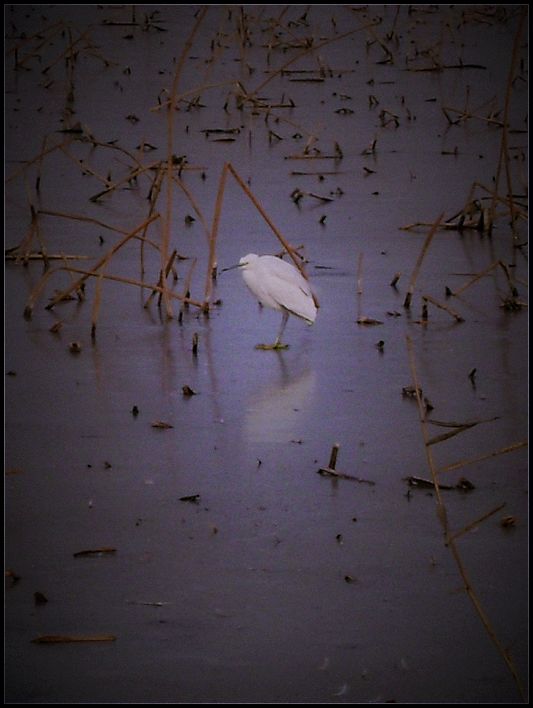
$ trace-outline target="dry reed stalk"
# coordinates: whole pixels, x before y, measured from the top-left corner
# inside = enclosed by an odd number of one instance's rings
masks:
[[[43,257],[43,261],[46,269],[49,267],[49,259],[44,241],[42,237],[41,232],[40,222],[38,217],[38,213],[35,213],[34,221],[35,227],[35,234],[40,245],[41,251],[40,251]]]
[[[124,148],[114,143],[104,142],[97,140],[92,134],[88,134],[87,137],[90,143],[95,147],[100,147],[108,149],[115,150],[121,152],[136,163],[139,168],[143,168],[144,167],[143,163],[139,160],[135,154]]]
[[[34,219],[32,217],[28,230],[26,234],[20,243],[15,249],[20,252],[13,255],[16,262],[21,261],[25,266],[29,259],[31,246],[35,232],[36,224]]]
[[[429,302],[435,306],[443,310],[449,314],[458,322],[464,322],[464,318],[456,312],[451,308],[445,304],[440,302],[431,296],[427,295],[423,295],[422,298],[423,302]]]
[[[471,118],[474,118],[485,122],[491,125],[494,125],[498,127],[503,127],[504,123],[503,122],[493,118],[483,116],[468,112],[462,109],[454,109],[456,108],[442,106],[441,109],[449,123],[454,125],[459,123],[461,121],[465,121]],[[458,113],[460,117],[458,120],[452,121],[448,114],[448,112]]]
[[[110,180],[98,174],[90,167],[86,163],[79,159],[73,156],[65,146],[62,145],[58,147],[63,153],[67,157],[80,169],[81,169],[83,173],[87,173],[94,177],[108,187],[113,184]]]
[[[43,69],[41,73],[45,74],[52,68],[65,58],[71,59],[74,51],[74,47],[83,40],[84,40],[87,34],[89,34],[90,29],[88,29],[84,32],[74,41],[72,40],[71,33],[69,27],[69,37],[71,41],[65,50],[50,64]]]
[[[230,79],[225,81],[213,83],[206,83],[186,91],[177,95],[175,101],[174,106],[192,96],[197,96],[206,91],[215,88],[231,85],[236,86],[239,82],[234,79]],[[150,112],[156,112],[164,108],[169,108],[171,104],[171,97],[168,100],[162,101],[155,106],[150,108]]]
[[[60,148],[60,147],[68,142],[67,138],[60,143],[52,146],[41,152],[35,157],[25,163],[4,180],[8,183],[20,175],[18,174],[24,173],[27,169],[29,167],[36,162],[41,161],[43,157]]]
[[[41,175],[43,158],[42,155],[46,149],[47,143],[48,143],[49,135],[45,135],[42,141],[41,146],[41,156],[37,163],[37,168],[36,173],[37,171],[35,182],[35,189],[38,194],[40,191]]]
[[[458,531],[453,533],[450,538],[453,540],[455,540],[466,533],[475,528],[481,523],[489,518],[506,506],[506,503],[502,503],[496,507],[475,520],[468,524],[462,529]]]
[[[528,440],[520,441],[491,452],[472,458],[461,460],[447,465],[441,468],[439,468],[438,473],[450,472],[475,463],[506,453],[512,452],[528,445]]]
[[[185,184],[179,177],[173,176],[173,178],[176,183],[185,194],[204,229],[208,242],[210,238],[210,230],[208,226],[205,218],[199,206],[194,197],[189,189]]]
[[[457,223],[443,222],[439,227],[439,229],[444,230],[452,230],[454,231],[462,229],[474,229],[478,230],[479,226],[479,222],[473,223],[464,223],[459,226]],[[406,231],[411,231],[420,227],[431,227],[433,224],[429,222],[424,222],[419,221],[399,227],[399,230]]]
[[[120,276],[105,274],[102,275],[100,271],[92,270],[85,270],[70,266],[58,268],[53,271],[54,273],[60,270],[65,270],[75,274],[80,274],[85,276],[84,280],[90,277],[98,278],[101,276],[103,280],[108,280],[130,285],[144,289],[154,290],[158,293],[162,293],[163,287],[148,282]],[[177,300],[186,302],[199,308],[203,308],[203,303],[180,294],[173,291],[169,291],[169,297]],[[50,270],[47,275],[53,274]]]
[[[516,239],[515,226],[515,219],[513,193],[508,146],[509,115],[510,101],[515,70],[518,59],[518,55],[524,22],[528,11],[526,6],[522,6],[519,24],[515,36],[507,83],[504,105],[503,118],[503,125],[500,149],[499,159],[494,182],[495,186],[493,191],[498,192],[502,166],[505,170],[507,186],[507,196],[509,200],[509,208],[511,219],[511,228],[513,239]],[[491,223],[494,223],[495,209],[495,200],[493,196],[490,209]]]
[[[409,308],[420,268],[425,255],[434,236],[441,222],[444,215],[441,214],[430,230],[425,240],[417,260],[410,279],[404,302],[404,307]]]
[[[95,202],[102,197],[114,191],[123,184],[129,182],[145,172],[155,168],[159,165],[159,161],[156,161],[147,165],[136,168],[116,182],[113,182],[110,186],[89,198],[90,202]],[[103,180],[107,183],[109,181]]]
[[[129,233],[129,232],[121,228],[113,226],[99,220],[84,215],[72,214],[50,210],[38,210],[39,214],[81,221],[94,224],[111,231],[125,235]],[[146,243],[153,247],[154,249],[159,251],[159,245],[144,235],[148,227],[148,223],[143,231],[143,235],[135,235],[134,239],[141,241],[142,245]],[[86,256],[67,256],[61,255],[61,257],[84,259],[89,258]],[[153,215],[151,212],[149,216]]]
[[[453,430],[443,434],[435,436],[429,439],[427,444],[430,445],[436,444],[444,441],[479,424],[483,423],[492,422],[498,419],[498,416],[487,419],[481,419],[463,423],[438,421],[433,419],[428,419],[427,422],[432,425],[443,427],[453,428]]]
[[[143,230],[146,225],[151,223],[160,217],[158,213],[147,219],[133,230],[128,233],[103,256],[94,267],[92,271],[98,271],[103,265],[107,264],[117,251],[119,251],[128,241],[136,236],[138,232]],[[69,295],[74,290],[81,286],[88,276],[85,275],[73,284],[54,297],[51,302],[46,307],[46,309],[51,309],[59,302]]]
[[[62,270],[68,273],[71,283],[75,283],[74,275],[71,271],[67,261],[63,259],[63,265]],[[84,294],[83,285],[79,286],[81,287],[76,287],[75,290],[78,301],[81,302],[84,300]]]
[[[164,270],[160,275],[160,283],[164,292],[165,283],[170,273],[173,268],[173,264],[177,256],[177,250],[174,250],[170,256],[166,265],[165,266]],[[158,304],[160,306],[162,298],[162,293],[160,293]],[[174,270],[175,279],[177,279],[177,275]]]
[[[167,111],[167,146],[166,169],[166,206],[162,232],[161,247],[161,270],[163,270],[168,260],[172,214],[172,185],[173,163],[173,151],[174,111],[176,107],[177,90],[181,72],[194,40],[208,10],[208,6],[204,6],[201,10],[191,31],[185,42],[176,67],[170,94],[170,100]],[[166,280],[163,284],[163,300],[168,318],[172,318],[173,314],[167,292]]]
[[[284,159],[289,160],[330,160],[332,159],[337,160],[341,159],[338,154],[294,154],[290,155],[284,156]]]
[[[511,274],[507,265],[500,260],[497,260],[485,269],[476,275],[456,291],[449,291],[449,295],[453,296],[457,296],[483,277],[487,275],[496,268],[500,266],[506,277],[512,296],[516,296],[516,291]]]
[[[431,449],[428,443],[429,437],[424,405],[418,380],[411,337],[407,336],[406,339],[409,362],[418,408],[420,422],[428,466],[432,477],[436,501],[437,515],[442,525],[445,539],[445,545],[450,549],[462,579],[465,590],[489,637],[502,657],[513,678],[523,700],[525,700],[525,693],[519,675],[509,652],[499,640],[493,627],[483,608],[476,592],[471,584],[454,538],[449,526],[447,512],[439,486],[438,477],[439,472],[434,463]]]
[[[288,66],[302,58],[311,52],[317,51],[330,44],[341,40],[358,32],[360,32],[379,24],[379,20],[378,22],[372,22],[331,38],[309,47],[299,54],[286,62],[276,70],[266,79],[262,82],[251,92],[250,96],[255,96],[271,81],[285,70]]]
[[[90,258],[86,255],[64,254],[45,254],[38,252],[33,253],[28,253],[23,257],[24,261],[37,260],[87,260]],[[5,254],[5,260],[18,262],[23,258],[19,255],[10,253]]]
[[[198,259],[194,258],[184,280],[183,298],[184,304],[188,304],[190,301],[190,291],[192,276],[195,269]]]
[[[483,190],[489,195],[497,202],[504,204],[507,212],[509,209],[509,200],[507,197],[500,195],[493,189],[479,182],[474,182],[472,187],[478,187]],[[527,210],[527,203],[523,209],[519,209],[515,201],[515,207],[518,211],[518,215],[526,221],[528,217]]]
[[[64,22],[60,19],[59,21],[31,35],[26,36],[8,50],[5,54],[8,56],[13,53],[17,53],[17,51],[37,37],[40,39],[49,32],[58,27],[62,30],[64,26]]]
[[[224,194],[229,168],[229,163],[226,163],[223,167],[219,182],[216,199],[213,220],[209,240],[209,251],[208,264],[206,276],[204,296],[204,312],[208,312],[210,298],[212,292],[213,270],[216,260],[216,244],[220,219]]]
[[[164,168],[163,163],[159,163],[149,192],[149,206],[148,217],[152,216],[155,212],[156,205],[161,189],[164,176]],[[140,271],[141,277],[144,276],[145,271],[144,262],[144,250],[145,242],[147,241],[146,236],[148,226],[147,224],[142,233],[142,238],[140,248]],[[159,246],[155,247],[159,250]]]
[[[113,231],[118,233],[127,234],[128,232],[121,228],[112,226],[106,223],[88,216],[76,214],[72,214],[64,212],[44,209],[39,209],[38,213],[44,215],[81,221],[97,225],[105,229]]]
[[[91,320],[91,338],[94,339],[96,334],[96,326],[101,303],[102,283],[104,275],[104,268],[102,268],[96,280],[95,294],[92,311]]]
[[[285,239],[281,233],[273,223],[257,199],[230,163],[226,163],[228,169],[264,219],[278,239],[303,277],[308,280],[307,274],[305,272],[302,262],[298,258],[294,250]],[[318,309],[319,303],[317,297],[312,293],[315,304]]]
[[[99,634],[97,635],[43,635],[31,640],[34,643],[42,644],[57,643],[90,642],[101,642],[116,641],[117,637],[115,635]]]
[[[378,63],[382,64],[387,63],[394,64],[394,58],[391,52],[387,46],[378,36],[374,30],[372,26],[367,29],[369,34],[373,37],[374,41],[377,42],[386,55],[386,60]]]
[[[46,34],[43,39],[43,33],[40,32],[32,35],[32,39],[36,37],[42,39],[32,50],[21,59],[17,58],[16,67],[22,67],[30,58],[37,56],[40,49],[57,35],[64,30],[65,24],[61,21],[53,25],[49,30],[50,34]],[[54,32],[50,32],[53,28]],[[18,46],[17,51],[18,53]]]

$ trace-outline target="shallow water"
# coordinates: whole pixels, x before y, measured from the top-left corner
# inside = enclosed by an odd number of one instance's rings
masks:
[[[291,98],[296,106],[265,111],[236,108],[230,83],[201,92],[202,109],[181,105],[175,116],[173,151],[197,168],[181,174],[210,226],[222,166],[229,160],[291,245],[305,244],[306,269],[321,306],[313,327],[291,317],[285,333],[289,350],[268,353],[253,346],[276,336],[280,314],[257,307],[237,271],[218,274],[208,318],[192,305],[169,321],[144,290],[122,283],[104,280],[95,340],[90,337],[95,284],[87,282],[86,300],[44,309],[54,291],[70,283],[66,272],[52,274],[28,321],[22,316],[27,299],[44,272],[40,262],[6,264],[6,566],[6,702],[286,702],[520,702],[517,686],[469,601],[441,528],[432,489],[408,487],[406,476],[430,477],[416,401],[401,392],[413,383],[407,345],[410,337],[420,384],[437,421],[485,421],[431,448],[437,466],[486,455],[527,439],[527,314],[501,307],[510,291],[502,268],[497,267],[458,297],[446,299],[445,288],[457,289],[498,259],[509,265],[522,303],[527,297],[525,248],[514,248],[508,215],[498,217],[492,232],[438,230],[422,263],[410,310],[403,307],[407,287],[429,227],[400,231],[407,224],[451,217],[465,206],[473,180],[490,186],[498,165],[501,130],[479,118],[449,126],[441,106],[473,106],[482,117],[503,106],[519,6],[401,9],[328,7],[271,6],[210,7],[184,66],[179,91],[239,79],[249,92],[307,45],[266,49],[265,44],[329,39],[383,16],[373,32],[391,50],[395,64],[381,64],[385,52],[366,29],[307,53],[288,68],[325,71],[324,82],[293,81],[299,74],[277,75],[258,95],[274,103]],[[153,6],[136,6],[134,26],[102,24],[132,20],[130,6],[13,6],[6,9],[7,47],[63,18],[75,38],[85,29],[109,68],[85,46],[75,64],[72,125],[79,121],[96,137],[133,151],[143,140],[158,148],[142,155],[143,162],[166,159],[166,116],[156,108],[161,89],[168,89],[198,6],[156,6],[155,28],[141,29]],[[511,653],[522,682],[527,679],[527,447],[441,474],[446,485],[467,477],[474,490],[442,490],[452,531],[460,530],[504,503],[505,507],[461,536],[458,543],[465,568],[499,640]],[[92,203],[102,184],[58,150],[43,158],[39,193],[35,192],[36,165],[6,184],[6,247],[18,245],[29,228],[28,193],[41,210],[80,214],[131,231],[147,217],[148,177]],[[40,153],[44,137],[65,125],[66,70],[62,62],[41,73],[66,47],[67,29],[18,70],[6,67],[6,177]],[[217,243],[217,263],[222,269],[250,251],[275,254],[282,247],[231,175],[225,190]],[[172,197],[172,247],[189,260],[178,261],[176,291],[182,293],[191,258],[197,258],[190,296],[202,302],[208,253],[206,235],[192,205],[177,188]],[[120,237],[93,223],[40,215],[41,235],[48,252],[90,256],[74,267],[93,265]],[[118,180],[132,163],[124,154],[74,141],[68,149],[96,172]],[[527,133],[511,132],[514,194],[525,194]],[[510,124],[517,132],[526,129],[528,75],[522,70],[512,93]],[[106,273],[139,280],[139,245],[130,243],[107,266]],[[113,634],[116,642],[32,644],[38,636]],[[323,155],[340,146],[343,159],[286,159],[302,151],[311,133]],[[427,64],[427,47],[446,64],[476,64],[486,68],[406,71]],[[428,324],[421,324],[422,295],[429,295],[462,315],[463,323],[430,303]],[[330,479],[318,474],[338,442],[337,470],[358,479]],[[215,142],[201,130],[239,128],[235,142]],[[147,250],[145,282],[158,282],[159,254]],[[329,203],[306,194],[297,205],[290,198],[294,189],[332,197]],[[114,547],[114,554],[74,558],[78,551]],[[383,108],[399,118],[399,126],[380,124]],[[248,29],[251,46],[238,42],[237,27]],[[161,218],[148,233],[155,242],[161,237]],[[380,320],[381,325],[357,325],[360,316]],[[36,606],[33,593],[42,592],[49,602]],[[523,39],[519,53],[527,65],[527,47]],[[79,355],[68,351],[73,341],[81,343]],[[515,243],[526,239],[523,220]],[[164,219],[165,192],[157,205]],[[431,426],[431,436],[450,429]],[[375,139],[375,153],[362,155]]]

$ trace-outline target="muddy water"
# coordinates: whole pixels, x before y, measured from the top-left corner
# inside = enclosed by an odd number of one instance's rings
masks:
[[[473,608],[443,533],[432,488],[409,488],[406,477],[431,478],[416,401],[402,392],[413,384],[407,338],[432,421],[479,424],[431,448],[436,466],[485,457],[441,476],[451,531],[459,531],[504,504],[496,513],[469,528],[457,541],[465,569],[500,643],[508,649],[523,683],[527,675],[527,448],[488,456],[527,439],[527,316],[524,308],[502,308],[510,290],[502,267],[496,267],[456,298],[445,297],[499,259],[510,268],[520,304],[527,299],[525,248],[514,248],[508,213],[500,212],[492,232],[437,230],[421,266],[410,309],[404,307],[407,286],[429,229],[400,230],[401,226],[451,217],[464,207],[473,181],[493,185],[503,131],[485,118],[502,111],[519,7],[364,8],[283,6],[209,7],[186,60],[178,91],[218,84],[201,92],[201,107],[181,103],[175,115],[173,151],[189,161],[181,176],[210,225],[222,166],[229,160],[292,245],[304,245],[307,272],[321,305],[314,326],[290,319],[284,352],[257,351],[254,344],[275,338],[280,314],[257,307],[236,270],[218,274],[208,318],[192,305],[169,321],[145,289],[106,279],[94,341],[90,336],[95,283],[87,282],[85,302],[69,301],[44,309],[55,290],[69,285],[69,273],[52,273],[28,321],[23,307],[45,271],[38,261],[6,264],[6,686],[7,703],[228,702],[520,702],[517,684]],[[78,121],[101,142],[112,141],[131,152],[143,142],[155,147],[141,154],[144,164],[166,157],[167,122],[157,103],[166,97],[197,6],[106,6],[15,6],[6,9],[7,50],[18,44],[19,69],[6,66],[7,177],[41,152],[45,134],[54,145]],[[40,210],[83,215],[128,231],[147,218],[147,175],[93,203],[103,183],[57,149],[42,159],[38,193],[36,164],[6,183],[6,246],[18,245],[29,229],[28,195]],[[281,245],[231,175],[225,190],[216,254],[221,269],[248,252],[277,253]],[[180,253],[176,291],[181,294],[193,258],[198,259],[191,281],[192,298],[203,301],[208,249],[206,235],[190,201],[177,188],[172,197],[172,244]],[[89,256],[74,267],[97,263],[120,236],[94,223],[40,214],[41,238],[49,253]],[[527,76],[519,64],[509,107],[512,180],[517,202],[525,191]],[[101,176],[124,177],[133,159],[118,151],[71,140],[67,150]],[[141,277],[138,243],[129,243],[109,263],[105,274],[157,283],[160,255],[148,247]],[[316,44],[337,38],[286,68],[315,72],[278,75],[256,93],[269,104],[295,103],[292,108],[236,108],[235,81],[255,91],[275,69],[307,49],[310,37]],[[68,73],[59,55],[86,30],[73,72],[74,101],[65,113]],[[38,644],[31,640],[44,635],[113,635],[113,642]],[[338,443],[337,479],[316,474]],[[423,294],[449,306],[463,321],[430,303],[428,323],[421,324]],[[21,41],[37,32],[48,38],[34,58]],[[442,106],[480,115],[450,126]],[[526,240],[525,221],[518,221],[515,245]],[[73,557],[80,551],[104,548],[115,552]],[[454,488],[462,476],[475,488],[467,492]],[[157,221],[148,234],[157,243],[163,229]],[[64,32],[51,37],[49,28],[61,19]],[[522,37],[517,55],[527,64],[527,47]],[[375,28],[340,35],[382,18]],[[164,216],[167,196],[163,190],[157,209]],[[421,72],[437,62],[454,68]],[[290,196],[296,188],[305,194],[296,204]],[[300,159],[307,143],[315,158]],[[430,436],[451,430],[430,425]],[[363,317],[382,324],[356,324]],[[36,605],[36,591],[49,601]]]

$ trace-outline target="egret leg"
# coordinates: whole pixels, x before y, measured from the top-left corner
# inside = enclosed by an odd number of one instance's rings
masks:
[[[255,347],[258,349],[268,350],[272,350],[287,349],[289,345],[281,343],[281,339],[289,317],[289,313],[284,309],[282,315],[282,320],[280,328],[276,339],[274,343],[270,345],[264,344],[259,344]]]
[[[274,348],[285,348],[289,345],[284,345],[280,342],[289,317],[289,313],[283,309],[281,326],[274,344]]]

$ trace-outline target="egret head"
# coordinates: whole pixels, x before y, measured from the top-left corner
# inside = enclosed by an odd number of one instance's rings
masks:
[[[239,267],[244,268],[251,266],[253,262],[257,260],[260,257],[256,254],[251,253],[239,259]]]
[[[245,269],[251,265],[253,261],[260,257],[255,254],[249,254],[241,258],[238,263],[228,267],[222,269],[221,272],[232,270],[236,268]]]

